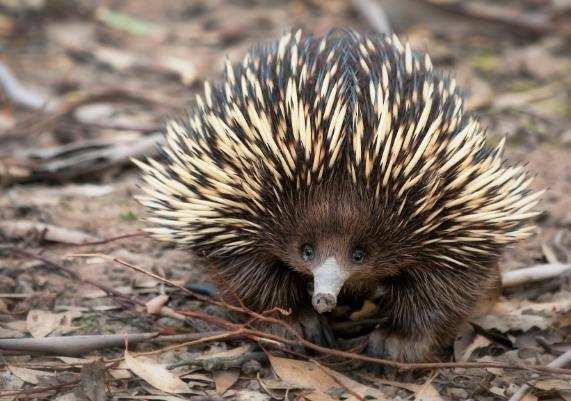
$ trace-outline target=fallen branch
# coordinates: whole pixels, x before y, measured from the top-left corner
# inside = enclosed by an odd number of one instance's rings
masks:
[[[39,338],[28,338],[0,339],[0,350],[5,351],[14,351],[23,352],[27,354],[58,355],[65,356],[74,356],[105,348],[120,347],[124,345],[126,339],[132,344],[136,344],[141,342],[158,336],[158,333],[146,333],[142,334],[108,335],[92,335],[66,336]]]
[[[420,0],[424,3],[442,10],[449,13],[459,15],[479,21],[501,25],[510,29],[508,31],[534,37],[542,36],[552,31],[548,15],[540,14],[523,13],[507,6],[503,6],[491,3],[481,3],[473,1],[454,1]]]
[[[165,343],[170,343],[181,342],[184,344],[209,342],[221,338],[226,338],[230,333],[226,331],[216,331],[214,332],[208,332],[190,333],[179,335],[171,335],[163,336],[158,333],[144,333],[109,335],[97,335],[63,336],[40,338],[26,338],[0,339],[0,350],[30,354],[34,354],[68,356],[77,356],[84,353],[115,347],[123,347],[126,339],[130,345],[138,344],[142,342]],[[183,346],[182,344],[175,347]]]
[[[98,241],[98,238],[80,231],[44,223],[26,220],[5,220],[0,223],[0,230],[7,238],[23,238],[38,235],[44,240],[54,242],[77,245],[84,244],[89,241]]]
[[[567,272],[571,272],[571,264],[542,264],[544,265],[539,265],[507,272],[502,274],[502,287],[507,288],[517,286],[528,283],[557,277]]]
[[[561,368],[571,363],[571,350],[565,353],[554,360],[546,366],[553,368]],[[520,401],[524,397],[531,387],[530,385],[526,383],[516,391],[513,395],[508,401]]]
[[[65,96],[60,100],[56,109],[51,113],[47,115],[43,115],[33,121],[26,121],[12,130],[15,132],[29,131],[27,135],[32,135],[52,125],[61,118],[70,114],[79,107],[89,104],[104,102],[128,102],[149,105],[173,111],[178,111],[173,105],[167,101],[150,96],[149,93],[122,87],[109,87],[100,89],[91,89],[83,91],[73,92]]]
[[[87,242],[83,242],[77,245],[78,247],[85,246],[93,246],[105,244],[116,241],[128,238],[130,238],[142,236],[147,236],[146,232],[138,231],[133,233],[120,235],[113,237],[106,238],[99,240]]]
[[[127,164],[131,164],[131,159],[154,155],[158,146],[163,140],[163,134],[159,132],[129,141],[110,141],[84,142],[67,145],[55,150],[52,154],[39,161],[34,161],[38,166],[32,169],[31,180],[43,178],[49,178],[61,180],[68,180],[78,176],[103,170],[115,166]]]

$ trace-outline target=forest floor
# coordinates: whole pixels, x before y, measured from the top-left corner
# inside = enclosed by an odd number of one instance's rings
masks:
[[[571,378],[569,371],[521,368],[547,365],[571,350],[571,272],[567,270],[553,278],[506,287],[498,304],[488,314],[475,319],[455,342],[447,366],[389,375],[368,372],[366,364],[345,356],[310,352],[305,356],[276,350],[276,342],[232,324],[224,307],[190,295],[176,287],[190,283],[194,290],[208,289],[208,278],[184,251],[158,243],[142,234],[144,211],[135,199],[139,174],[129,158],[154,154],[164,120],[181,115],[206,80],[219,78],[225,58],[237,63],[250,47],[299,26],[319,35],[336,26],[375,31],[375,4],[381,5],[395,33],[418,49],[428,51],[435,65],[453,74],[465,92],[468,109],[478,114],[492,144],[507,136],[507,157],[526,164],[535,177],[534,189],[548,188],[540,207],[546,212],[538,219],[539,234],[507,251],[500,264],[504,273],[535,266],[564,270],[571,262],[571,6],[568,1],[531,0],[501,2],[471,1],[315,1],[207,0],[166,2],[61,0],[0,1],[0,339],[45,338],[44,349],[34,352],[25,341],[20,352],[0,347],[0,400],[51,399],[59,401],[121,399],[160,400],[376,399],[459,400],[509,400],[526,382],[530,387],[522,400],[571,400]],[[50,338],[99,334],[86,345],[70,340],[58,351]],[[124,334],[152,333],[143,339],[131,338],[126,352]],[[133,265],[148,273],[133,271]]]

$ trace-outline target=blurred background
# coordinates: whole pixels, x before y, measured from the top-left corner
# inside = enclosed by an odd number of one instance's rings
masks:
[[[501,265],[504,271],[540,263],[570,263],[571,255],[571,1],[567,0],[289,0],[204,0],[174,1],[106,0],[0,0],[0,295],[0,337],[22,336],[27,331],[15,323],[36,307],[55,312],[68,311],[74,306],[75,334],[153,330],[148,320],[136,318],[127,310],[109,312],[115,304],[88,285],[39,268],[45,264],[2,251],[2,246],[15,246],[58,259],[70,252],[70,245],[102,242],[92,249],[138,264],[182,282],[201,280],[185,252],[139,237],[117,242],[104,242],[115,236],[138,234],[143,210],[133,198],[139,176],[129,158],[154,155],[164,121],[170,117],[181,117],[205,79],[217,80],[226,57],[237,63],[253,44],[273,39],[293,28],[302,28],[319,36],[336,27],[352,27],[363,31],[382,32],[393,31],[417,49],[428,51],[435,65],[455,75],[466,96],[466,108],[479,115],[492,143],[507,135],[507,154],[510,159],[526,163],[536,178],[534,188],[549,188],[541,205],[546,212],[539,220],[539,235],[507,253]],[[144,298],[159,290],[158,283],[94,259],[89,263],[67,261],[84,280],[90,279]],[[513,298],[569,297],[570,278],[537,287]],[[549,337],[549,345],[569,341],[569,335],[547,324],[539,334]],[[501,340],[523,347],[539,333],[527,334],[517,327],[519,335]],[[569,298],[565,308],[558,308],[568,329],[571,324]]]

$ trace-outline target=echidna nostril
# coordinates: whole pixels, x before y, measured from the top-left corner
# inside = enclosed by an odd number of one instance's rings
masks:
[[[325,293],[318,293],[313,296],[312,303],[315,310],[319,313],[323,313],[332,311],[336,306],[337,300],[335,296],[331,294]]]

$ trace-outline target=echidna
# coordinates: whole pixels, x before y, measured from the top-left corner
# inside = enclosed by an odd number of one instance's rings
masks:
[[[511,166],[502,158],[503,139],[496,148],[488,147],[478,121],[464,112],[455,81],[435,71],[428,56],[412,51],[409,44],[402,45],[396,36],[363,35],[350,30],[337,30],[320,39],[299,31],[284,35],[278,42],[252,50],[238,66],[227,63],[225,78],[218,85],[205,84],[204,92],[186,120],[168,123],[163,161],[138,162],[144,171],[141,201],[151,214],[148,220],[158,226],[147,230],[157,238],[182,245],[213,268],[219,278],[250,308],[261,312],[276,307],[291,308],[294,317],[332,311],[339,297],[378,297],[380,324],[371,336],[368,349],[371,354],[406,361],[431,360],[439,348],[450,341],[482,297],[498,283],[498,256],[505,246],[533,234],[532,222],[540,193],[530,191],[531,179],[521,166]],[[313,280],[312,296],[307,284]]]

